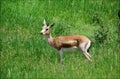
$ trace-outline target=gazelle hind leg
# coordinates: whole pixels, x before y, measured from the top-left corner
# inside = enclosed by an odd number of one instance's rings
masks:
[[[91,57],[89,53],[88,54],[86,50],[85,52],[84,50],[85,54],[87,54],[88,58],[87,59],[92,62],[92,61]]]
[[[86,58],[90,61],[93,61],[89,58],[91,57],[89,54],[88,52],[87,54],[86,43],[82,43],[79,45],[79,49],[81,49]]]
[[[88,60],[91,61],[93,61],[91,59],[88,55],[86,51],[83,51],[83,53]]]
[[[86,54],[91,58],[91,56],[86,50]]]
[[[91,44],[91,41],[89,41],[86,45],[86,47],[85,47],[87,55],[91,58],[91,56],[87,51],[89,48]]]

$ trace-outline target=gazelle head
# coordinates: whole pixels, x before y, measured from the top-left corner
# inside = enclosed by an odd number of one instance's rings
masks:
[[[40,32],[41,35],[49,35],[50,33],[50,28],[54,26],[54,23],[53,23],[49,25],[47,25],[45,20],[44,18],[42,29]]]

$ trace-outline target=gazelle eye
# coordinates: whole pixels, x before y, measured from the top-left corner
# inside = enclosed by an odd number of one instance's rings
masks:
[[[48,30],[47,28],[46,31]]]

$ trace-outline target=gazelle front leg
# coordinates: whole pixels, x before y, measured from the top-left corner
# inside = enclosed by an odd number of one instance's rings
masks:
[[[61,48],[59,51],[60,63],[63,64],[63,60],[62,55],[63,53]]]

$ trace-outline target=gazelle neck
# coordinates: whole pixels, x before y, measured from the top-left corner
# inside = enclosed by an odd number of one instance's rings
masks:
[[[47,34],[46,37],[46,39],[52,39],[52,38],[51,34]]]
[[[52,46],[53,46],[53,39],[51,35],[52,34],[47,34],[46,37],[47,42]]]

